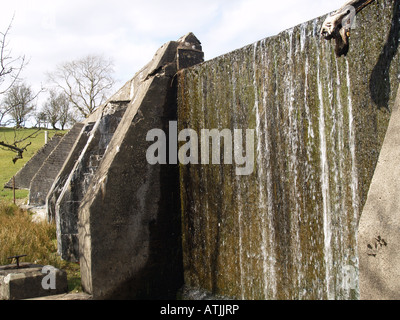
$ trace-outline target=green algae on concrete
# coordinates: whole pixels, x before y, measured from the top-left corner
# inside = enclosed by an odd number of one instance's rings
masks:
[[[359,299],[358,268],[357,227],[385,134],[398,85],[399,59],[397,51],[399,21],[397,3],[383,1],[370,6],[358,16],[356,29],[352,32],[350,52],[346,58],[336,59],[333,48],[334,44],[321,39],[319,31],[325,17],[321,17],[179,73],[178,110],[179,130],[192,128],[200,135],[200,129],[253,129],[255,133],[255,168],[253,174],[246,176],[236,176],[234,165],[181,165],[181,189],[183,220],[183,239],[185,282],[187,288],[205,290],[213,294],[240,299]]]

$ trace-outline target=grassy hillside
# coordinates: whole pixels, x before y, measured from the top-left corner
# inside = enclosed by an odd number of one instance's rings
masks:
[[[38,150],[44,146],[45,142],[45,131],[43,130],[33,137],[29,139],[30,145],[23,155],[23,159],[19,160],[14,164],[12,160],[15,154],[13,152],[0,148],[0,200],[12,200],[13,196],[12,190],[4,188],[4,184],[8,182],[33,156]],[[36,129],[23,129],[16,131],[11,128],[0,128],[0,141],[3,141],[7,143],[11,143],[16,140],[19,140],[30,135],[36,131]],[[17,190],[16,195],[17,199],[25,199],[28,195],[28,190]],[[49,139],[56,134],[64,134],[65,131],[46,130],[49,132]]]

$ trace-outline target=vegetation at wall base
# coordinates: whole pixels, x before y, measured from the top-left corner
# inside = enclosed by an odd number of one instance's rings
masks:
[[[32,213],[22,209],[11,203],[4,200],[0,202],[0,265],[7,265],[12,262],[6,258],[13,256],[27,254],[27,256],[20,262],[28,262],[41,265],[51,265],[57,268],[65,270],[68,275],[69,292],[81,292],[80,269],[79,264],[67,262],[62,260],[57,253],[56,227],[54,223],[52,224],[45,222],[32,222]]]
[[[28,256],[22,259],[21,262],[28,262],[43,265],[51,265],[57,268],[65,270],[68,275],[69,292],[82,292],[79,264],[71,263],[62,260],[57,253],[56,227],[54,223],[50,224],[46,222],[32,222],[33,214],[13,204],[13,191],[10,189],[5,189],[4,186],[36,153],[36,152],[45,145],[44,130],[29,141],[31,144],[23,155],[23,159],[17,161],[15,165],[12,161],[14,154],[10,151],[5,150],[0,148],[0,265],[7,265],[12,262],[6,258],[13,256],[27,254]],[[25,137],[32,133],[37,129],[21,129],[16,131],[12,128],[0,128],[0,140],[5,141],[14,141],[15,135]],[[28,190],[16,190],[16,195],[17,203],[21,203],[26,202],[29,192]],[[45,130],[49,132],[49,139],[58,134],[65,134],[67,131]]]

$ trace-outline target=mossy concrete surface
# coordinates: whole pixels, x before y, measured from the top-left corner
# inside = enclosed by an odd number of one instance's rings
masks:
[[[236,176],[234,165],[181,165],[181,189],[183,220],[183,237],[185,284],[194,290],[206,290],[213,294],[242,299],[359,299],[359,259],[357,241],[357,229],[388,125],[398,86],[400,67],[398,50],[399,30],[399,3],[394,1],[379,1],[370,6],[357,16],[357,27],[352,31],[350,51],[346,58],[336,59],[333,44],[322,39],[319,32],[325,17],[320,17],[263,40],[184,71],[179,75],[179,130],[194,129],[200,137],[201,129],[252,129],[255,133],[255,168],[253,174],[246,176]]]

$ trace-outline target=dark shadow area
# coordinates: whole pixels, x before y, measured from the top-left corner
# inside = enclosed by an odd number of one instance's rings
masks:
[[[131,266],[131,271],[126,272],[126,279],[118,285],[114,284],[114,289],[103,296],[98,297],[102,300],[176,300],[179,292],[184,284],[181,219],[181,207],[179,165],[175,164],[159,165],[159,186],[151,185],[157,195],[155,188],[159,187],[160,198],[157,204],[158,210],[156,214],[149,212],[143,222],[149,226],[149,254],[146,265],[135,271],[135,266]],[[168,134],[170,121],[177,121],[177,84],[176,79],[166,91],[166,98],[164,106],[160,109],[164,112],[162,116],[162,130]],[[150,120],[156,115],[148,108],[143,111],[143,117]],[[137,132],[138,141],[146,141],[145,136],[139,136],[147,133],[147,130],[139,128]],[[131,154],[132,162],[134,158],[145,159],[144,155]],[[120,238],[125,243],[130,241],[128,234]],[[153,195],[149,193],[145,201],[153,202]],[[117,255],[128,255],[132,252],[122,252]],[[136,126],[145,125],[144,120]],[[120,202],[129,204],[128,200]],[[132,242],[132,246],[139,245]],[[169,153],[168,149],[167,159],[169,159]],[[147,161],[143,166],[148,166]],[[169,146],[169,135],[167,143]],[[125,192],[132,195],[132,192]],[[158,112],[157,108],[153,112]],[[146,244],[138,244],[141,246]]]
[[[393,15],[391,27],[387,41],[372,72],[370,80],[370,91],[372,99],[379,109],[384,108],[389,109],[388,103],[389,103],[391,91],[390,78],[390,66],[398,50],[399,43],[400,23],[399,21],[400,17],[399,1],[395,1],[393,11]]]

